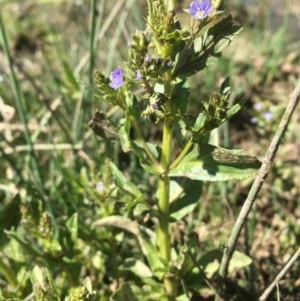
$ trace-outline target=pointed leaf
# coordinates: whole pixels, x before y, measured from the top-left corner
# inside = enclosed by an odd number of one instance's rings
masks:
[[[133,140],[129,138],[130,142],[130,146],[132,151],[139,157],[140,162],[144,169],[154,174],[159,174],[159,173],[156,168],[149,159],[142,144],[139,141]],[[150,150],[156,159],[159,157],[160,149],[155,145],[151,143],[147,143],[147,145]]]
[[[110,226],[119,228],[129,232],[136,236],[138,240],[144,255],[147,259],[149,263],[152,272],[160,279],[162,279],[165,268],[164,264],[161,261],[159,257],[155,246],[156,242],[155,233],[148,229],[139,225],[135,222],[132,221],[128,218],[120,216],[111,216],[99,220],[93,223],[93,227]]]
[[[234,252],[229,264],[229,270],[228,268],[229,273],[230,273],[237,269],[243,268],[250,265],[252,263],[252,259],[246,255],[238,251],[236,251]]]
[[[178,76],[182,78],[190,76],[203,69],[207,66],[215,62],[217,58],[221,56],[222,51],[229,45],[235,36],[240,32],[241,28],[240,26],[233,25],[232,18],[230,14],[229,16],[210,28],[200,37],[196,39],[193,44],[193,48],[189,50],[189,51],[186,63],[179,67],[178,71],[173,76],[174,78]]]
[[[37,266],[35,266],[33,270],[30,273],[30,278],[33,285],[34,292],[35,294],[36,300],[40,300],[42,301],[48,299],[50,299],[54,301],[59,301],[59,300],[56,287],[52,278],[48,270],[44,268],[43,271]],[[45,272],[46,272],[47,278],[47,282],[44,277]],[[50,289],[49,286],[48,281],[50,283]]]
[[[132,272],[142,278],[145,277],[152,277],[153,275],[151,271],[148,267],[147,265],[146,265],[141,261],[137,259],[133,258],[127,258],[124,262],[120,267],[121,270],[128,270]]]
[[[130,141],[129,137],[131,124],[129,110],[125,111],[125,117],[123,126],[120,128],[119,132],[119,136],[122,147],[122,148],[125,153],[130,151],[131,147],[130,145]]]
[[[12,199],[0,213],[0,248],[4,245],[9,241],[7,236],[4,230],[9,230],[12,228],[16,228],[18,225],[21,219],[21,199],[19,194],[16,194]]]
[[[10,237],[15,239],[26,251],[27,252],[35,257],[43,257],[44,255],[42,251],[38,248],[36,244],[33,244],[26,241],[22,238],[18,236],[17,232],[13,231],[5,231],[6,234]]]
[[[142,193],[138,188],[138,187],[134,185],[131,181],[125,178],[125,177],[119,170],[113,162],[110,162],[110,167],[116,181],[117,186],[124,191],[136,197],[137,198],[143,198],[143,194]]]
[[[52,293],[53,291],[55,295],[58,296],[59,294],[58,290],[57,289],[56,285],[50,273],[50,272],[46,267],[45,269],[48,281],[52,290]]]
[[[220,266],[220,264],[222,257],[222,253],[220,249],[214,249],[209,251],[208,251],[203,254],[202,255],[198,262],[198,264],[202,267],[205,272],[205,273],[209,278],[213,276],[218,270]]]
[[[226,112],[226,116],[225,120],[228,120],[233,116],[241,109],[248,99],[244,99],[242,100],[238,103],[233,106]]]
[[[180,277],[180,278],[184,278],[184,276],[188,271],[192,271],[195,266],[195,264],[188,250],[188,248],[186,245],[182,246],[179,254],[176,259],[177,260],[172,260],[169,266],[170,273],[171,272],[178,274]]]
[[[235,179],[242,180],[256,175],[259,168],[260,168],[261,164],[255,157],[251,156],[240,150],[232,150],[218,147],[207,144],[200,144],[198,149],[196,148],[189,153],[176,168],[169,171],[168,175],[171,177],[187,177],[194,180],[211,181],[223,181]]]
[[[181,220],[188,214],[193,211],[197,204],[202,191],[202,183],[198,181],[193,181],[187,178],[183,178],[179,179],[175,179],[178,181],[170,180],[170,192],[171,206],[170,211],[171,217],[177,221]]]
[[[190,86],[188,81],[186,80],[187,81],[182,81],[176,84],[174,87],[172,98],[172,102],[173,110],[176,112],[180,111],[183,115],[186,112],[188,101],[190,94]]]
[[[132,287],[125,283],[122,283],[120,287],[114,292],[110,298],[110,301],[140,301],[135,295],[131,288]]]
[[[68,229],[71,236],[72,241],[75,243],[76,243],[78,236],[78,213],[75,213],[67,220],[66,225],[67,229]]]
[[[36,265],[30,273],[30,278],[34,289],[35,288],[43,288],[41,289],[45,290],[45,287],[43,273],[39,267],[37,266]]]

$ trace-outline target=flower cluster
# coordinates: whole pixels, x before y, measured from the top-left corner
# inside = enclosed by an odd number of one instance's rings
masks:
[[[109,84],[110,87],[114,89],[117,89],[121,87],[125,84],[123,71],[122,70],[119,66],[118,68],[111,72],[110,77],[111,82]],[[142,81],[143,79],[142,75],[141,74],[140,70],[136,70],[136,80]]]
[[[147,49],[149,42],[145,34],[141,32],[137,31],[133,37],[133,40],[128,41],[127,47],[131,48],[135,50],[134,54],[141,51],[140,55],[142,59],[143,58],[146,63],[150,63],[151,59],[151,54],[147,53]],[[190,5],[189,12],[192,17],[197,20],[202,20],[214,12],[216,10],[212,4],[211,0],[205,0],[203,1],[193,1]],[[114,89],[118,89],[125,84],[123,70],[119,67],[110,73],[110,78],[111,82],[109,84],[110,87]],[[135,79],[139,81],[143,81],[143,77],[140,70],[135,70]],[[169,61],[167,67],[171,67],[172,65]],[[133,61],[139,61],[135,56]],[[138,65],[134,67],[139,67]]]
[[[271,120],[273,117],[273,113],[269,110],[264,110],[263,112],[259,112],[262,114],[260,115],[257,113],[255,113],[255,115],[260,117],[262,116],[265,121]],[[263,109],[263,105],[260,101],[258,104],[257,102],[254,106],[255,111],[262,111]],[[255,117],[252,117],[250,121],[254,124],[258,123],[258,118],[254,116]]]

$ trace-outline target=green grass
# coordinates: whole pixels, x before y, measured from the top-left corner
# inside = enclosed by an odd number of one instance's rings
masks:
[[[144,21],[141,15],[145,5],[144,1],[90,1],[74,2],[56,1],[16,4],[20,12],[15,12],[12,2],[0,3],[0,42],[0,74],[4,75],[4,81],[0,81],[0,100],[16,113],[9,119],[1,118],[0,144],[0,228],[11,231],[0,233],[0,287],[3,297],[25,299],[33,292],[28,273],[35,265],[48,268],[56,282],[61,298],[69,294],[70,287],[81,286],[88,276],[99,300],[107,300],[123,278],[130,277],[138,282],[130,272],[117,270],[127,256],[144,260],[134,236],[110,228],[92,229],[91,224],[100,218],[117,214],[137,218],[151,228],[156,218],[142,216],[135,210],[127,212],[118,200],[119,193],[108,167],[108,161],[112,160],[153,201],[156,183],[140,166],[136,158],[130,154],[123,154],[118,144],[112,145],[97,138],[87,124],[97,108],[107,112],[117,121],[122,113],[104,103],[93,89],[93,70],[102,69],[107,74],[126,60],[127,53],[126,44],[135,28],[144,29]],[[241,113],[219,132],[220,143],[250,150],[258,157],[263,157],[298,75],[292,72],[283,74],[281,67],[289,53],[287,45],[292,43],[287,36],[287,14],[280,28],[274,32],[250,26],[246,28],[216,65],[212,66],[190,81],[195,90],[190,111],[200,110],[196,99],[200,91],[206,97],[219,86],[219,79],[230,75],[233,88],[234,102],[248,96],[249,101]],[[297,111],[281,148],[239,243],[238,250],[255,257],[252,267],[235,273],[239,283],[232,280],[232,300],[244,300],[249,291],[259,292],[271,281],[293,250],[299,245],[300,235],[298,228],[300,204],[299,189],[299,131]],[[234,221],[247,195],[251,181],[204,184],[201,198],[194,212],[173,226],[173,239],[179,246],[187,235],[197,232],[202,253],[217,249],[227,240]],[[254,111],[253,104],[258,102],[268,103],[278,118],[269,122],[263,120],[256,127],[249,122]],[[289,281],[280,285],[283,297],[299,295],[298,264],[288,274]],[[160,126],[145,128],[149,141],[156,141],[162,132]],[[99,181],[104,181],[106,191],[102,193],[95,190]],[[299,65],[300,57],[297,52],[292,63]],[[78,233],[71,232],[74,224],[78,225]],[[251,278],[252,286],[244,281]]]

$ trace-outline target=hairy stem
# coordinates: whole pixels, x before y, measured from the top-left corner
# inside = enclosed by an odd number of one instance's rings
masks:
[[[173,124],[172,115],[172,105],[171,100],[173,91],[173,87],[171,84],[171,73],[167,71],[166,75],[165,93],[168,98],[166,105],[166,109],[167,113],[163,128],[163,138],[162,142],[161,167],[165,172],[160,175],[158,188],[159,192],[158,207],[160,215],[157,234],[157,245],[159,246],[159,250],[160,256],[164,259],[169,262],[171,258],[170,236],[169,231],[169,218],[170,196],[170,179],[167,174],[171,161],[172,149],[173,129],[172,122]],[[177,293],[176,285],[174,279],[166,277],[164,281],[165,288],[170,301]]]
[[[160,176],[159,183],[159,194],[158,207],[160,215],[161,216],[159,220],[158,229],[157,244],[159,247],[160,256],[164,259],[169,262],[171,258],[170,246],[169,223],[169,203],[170,197],[169,193],[170,179],[165,173]],[[164,124],[163,133],[162,153],[161,158],[161,165],[164,170],[167,171],[171,160],[172,144],[172,138],[173,134],[172,127],[170,121],[166,120]],[[172,283],[171,279],[166,278],[164,282],[166,291],[168,295],[172,295],[174,292]]]

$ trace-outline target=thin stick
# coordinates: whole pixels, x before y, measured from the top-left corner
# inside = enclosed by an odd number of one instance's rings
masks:
[[[274,288],[291,267],[296,260],[297,260],[300,254],[300,247],[298,247],[298,248],[292,257],[290,258],[282,269],[271,283],[259,298],[259,301],[265,301]],[[279,290],[278,288],[277,291]]]
[[[224,252],[219,272],[220,276],[224,278],[226,277],[228,271],[229,263],[235,249],[239,236],[244,225],[247,219],[247,217],[262,186],[267,175],[270,166],[274,158],[282,139],[285,132],[290,121],[292,115],[299,101],[300,95],[300,81],[299,81],[290,98],[290,100],[283,116],[281,120],[275,135],[263,160],[262,165],[257,175],[246,200],[237,219],[228,241],[227,248],[227,252]]]

